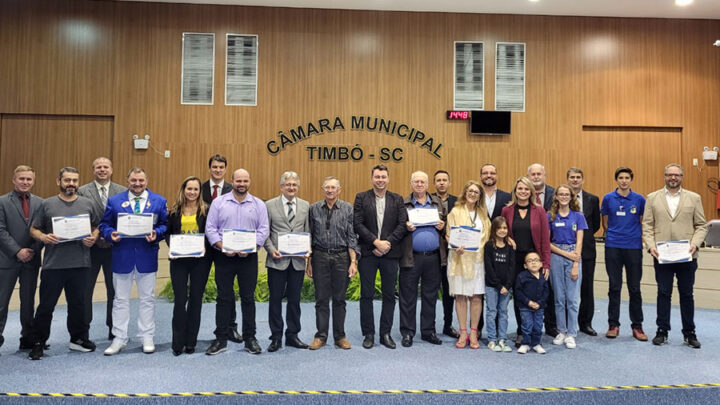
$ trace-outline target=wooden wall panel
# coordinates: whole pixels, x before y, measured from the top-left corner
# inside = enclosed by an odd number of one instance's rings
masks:
[[[699,158],[703,146],[720,146],[718,113],[720,104],[720,50],[710,45],[720,31],[720,20],[632,19],[328,10],[86,1],[13,0],[0,4],[0,58],[13,61],[0,67],[0,112],[33,112],[114,115],[113,157],[117,174],[134,165],[147,168],[152,189],[173,197],[182,178],[192,173],[207,178],[207,158],[218,151],[228,156],[231,168],[246,167],[253,176],[252,192],[266,199],[276,194],[280,173],[295,169],[302,177],[302,196],[313,201],[322,197],[318,185],[325,175],[338,175],[344,183],[343,198],[352,200],[356,192],[369,187],[369,170],[378,160],[365,158],[359,162],[310,162],[305,147],[313,145],[361,145],[366,155],[383,147],[404,148],[403,162],[390,164],[393,190],[408,193],[408,175],[414,170],[450,169],[456,193],[468,178],[478,178],[482,162],[495,161],[500,173],[500,186],[507,189],[532,161],[546,164],[549,184],[563,183],[567,166],[579,165],[588,173],[587,189],[601,195],[613,188],[612,170],[621,163],[637,171],[635,188],[645,193],[662,186],[661,170],[667,159],[676,159],[686,166],[686,187],[702,194],[708,217],[718,217],[706,179],[718,175],[717,162],[700,171],[690,167],[693,158]],[[526,42],[526,112],[513,114],[513,134],[507,138],[470,136],[468,123],[445,121],[444,111],[452,108],[453,40],[483,41],[485,45],[485,109],[494,107],[495,44],[499,41]],[[215,106],[180,106],[181,32],[212,32],[216,34]],[[224,106],[225,33],[259,34],[259,85],[257,107]],[[406,123],[443,143],[441,160],[400,138],[370,131],[350,131],[350,118],[354,113]],[[282,131],[334,116],[341,116],[347,129],[311,137],[272,157],[264,145]],[[103,47],[91,47],[58,38],[47,41],[33,41],[34,32],[50,32],[56,27],[79,19],[101,31]],[[157,150],[133,151],[132,134],[151,134],[151,145]],[[607,132],[582,130],[584,125],[650,128]],[[677,127],[673,132],[656,132],[657,127]],[[165,149],[171,150],[171,159],[161,157]],[[47,77],[41,87],[37,74]]]

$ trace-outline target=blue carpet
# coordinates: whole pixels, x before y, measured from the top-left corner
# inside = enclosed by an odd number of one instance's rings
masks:
[[[347,351],[328,346],[314,352],[289,348],[256,356],[243,352],[242,345],[230,343],[228,352],[215,356],[206,356],[203,352],[213,337],[215,304],[205,304],[197,354],[174,357],[170,349],[170,324],[172,304],[159,300],[157,307],[157,354],[143,355],[138,339],[131,340],[127,350],[112,358],[101,354],[108,345],[104,323],[104,303],[94,304],[95,321],[90,334],[98,345],[98,352],[85,354],[68,351],[64,305],[56,309],[49,349],[42,361],[28,361],[26,351],[18,351],[19,324],[17,311],[11,311],[5,333],[6,343],[0,350],[0,392],[39,393],[160,393],[285,390],[409,390],[488,389],[644,385],[711,383],[720,381],[720,310],[696,310],[697,331],[704,348],[694,350],[682,345],[678,309],[673,307],[673,330],[668,344],[661,347],[636,341],[631,337],[625,302],[622,308],[620,336],[615,340],[580,335],[575,351],[552,345],[547,335],[543,339],[548,355],[490,352],[486,347],[476,350],[454,348],[454,340],[443,336],[443,345],[435,346],[417,339],[412,349],[400,347],[396,313],[393,335],[399,347],[393,351],[380,346],[365,351],[361,346],[358,303],[348,303],[347,334],[354,348]],[[646,394],[656,398],[694,398],[692,402],[705,402],[702,398],[717,398],[718,390],[714,388],[595,392],[605,401],[617,397],[642,399]],[[525,395],[556,401],[570,396],[580,398],[594,393],[589,391],[575,392],[562,391],[533,394],[515,393],[451,394],[456,402],[505,399],[521,403]],[[390,402],[428,397],[431,402],[434,394],[414,394],[404,395],[366,394],[309,396],[314,402],[331,401],[337,403],[381,400]],[[309,343],[314,333],[314,305],[303,304],[301,339]],[[258,337],[264,350],[268,343],[267,304],[258,304]],[[594,326],[604,333],[606,300],[598,300]],[[655,305],[644,305],[646,333],[654,334]],[[133,398],[134,403],[182,403],[176,398]],[[242,396],[243,401],[268,400],[277,396]],[[217,403],[238,399],[238,396],[204,398]],[[282,395],[282,402],[292,402],[306,396]],[[438,304],[438,325],[442,324],[442,309]],[[138,301],[131,301],[131,311],[136,314]],[[131,335],[135,334],[134,315],[131,322]],[[377,323],[380,304],[375,302]],[[0,401],[21,399],[0,397]],[[515,330],[511,315],[510,331]]]

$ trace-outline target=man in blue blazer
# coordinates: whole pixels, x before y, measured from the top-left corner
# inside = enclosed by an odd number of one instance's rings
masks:
[[[144,353],[153,353],[155,349],[153,338],[155,330],[155,312],[154,289],[158,264],[158,242],[164,239],[167,227],[167,213],[166,198],[147,190],[147,176],[143,168],[132,168],[128,174],[127,181],[128,192],[118,194],[108,199],[107,207],[100,225],[100,232],[103,238],[113,243],[112,260],[113,282],[115,290],[112,313],[113,327],[112,332],[115,337],[111,344],[105,351],[104,355],[113,355],[124,349],[128,341],[129,301],[133,278],[137,286],[139,299],[138,336],[142,338]],[[119,213],[134,214],[153,214],[153,227],[150,233],[140,237],[130,237],[120,234],[116,228]]]

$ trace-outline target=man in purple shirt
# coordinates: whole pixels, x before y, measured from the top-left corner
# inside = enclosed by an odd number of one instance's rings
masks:
[[[215,266],[215,279],[217,286],[216,321],[215,339],[206,351],[206,355],[214,355],[226,351],[229,337],[229,326],[231,322],[231,309],[235,306],[233,286],[236,276],[238,281],[242,315],[242,333],[246,352],[257,355],[262,351],[255,337],[256,332],[254,295],[258,273],[258,258],[256,252],[223,251],[223,229],[233,229],[254,230],[256,234],[256,250],[263,246],[269,234],[269,227],[267,211],[264,202],[249,193],[250,183],[250,175],[245,169],[238,169],[233,173],[232,180],[233,191],[216,198],[210,208],[206,225],[206,237],[211,245],[223,254],[216,255]]]

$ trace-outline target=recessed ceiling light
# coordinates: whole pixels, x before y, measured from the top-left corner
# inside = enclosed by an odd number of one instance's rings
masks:
[[[678,6],[685,6],[689,5],[693,3],[693,0],[675,0],[675,4]]]

